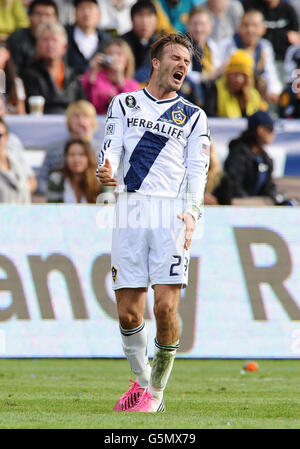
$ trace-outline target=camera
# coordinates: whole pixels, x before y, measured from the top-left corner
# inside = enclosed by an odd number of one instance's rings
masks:
[[[113,57],[109,55],[105,55],[103,59],[102,65],[107,67],[112,65],[113,63]]]

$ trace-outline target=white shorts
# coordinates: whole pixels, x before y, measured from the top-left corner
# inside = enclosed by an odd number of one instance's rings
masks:
[[[150,283],[152,287],[157,284],[181,284],[182,287],[186,287],[188,282],[188,269],[190,257],[189,251],[184,249],[185,231],[185,224],[176,216],[184,211],[184,205],[183,200],[152,197],[135,193],[119,194],[115,212],[115,219],[112,242],[111,263],[113,289],[130,288],[147,288]]]

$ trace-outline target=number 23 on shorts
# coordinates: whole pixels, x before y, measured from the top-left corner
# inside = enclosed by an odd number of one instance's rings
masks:
[[[182,261],[182,257],[178,255],[174,255],[172,256],[175,261],[175,262],[171,264],[170,269],[169,275],[172,276],[176,276],[180,275],[180,269]],[[189,263],[189,259],[186,255],[184,258],[183,273],[185,276],[187,273],[187,271]]]

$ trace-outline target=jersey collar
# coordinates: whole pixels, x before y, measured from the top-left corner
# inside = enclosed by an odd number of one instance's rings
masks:
[[[146,96],[150,99],[158,104],[169,103],[173,102],[177,100],[178,100],[179,96],[178,94],[174,97],[170,99],[164,100],[158,100],[149,93],[146,88],[143,88],[143,91]]]

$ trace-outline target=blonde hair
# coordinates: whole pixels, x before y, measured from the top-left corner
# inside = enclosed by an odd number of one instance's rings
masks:
[[[72,118],[75,114],[81,113],[88,116],[93,119],[93,126],[95,131],[98,126],[97,117],[97,113],[95,107],[89,101],[85,100],[79,100],[70,104],[66,110],[65,115],[66,115],[67,125],[69,129],[70,127],[70,122]]]
[[[124,73],[125,78],[133,78],[135,73],[135,59],[132,51],[130,47],[125,40],[124,40],[120,38],[115,38],[108,42],[109,43],[106,45],[105,52],[110,46],[115,45],[121,48],[127,59],[127,61]]]
[[[38,40],[40,37],[46,30],[51,32],[54,34],[61,34],[66,45],[68,43],[68,39],[66,31],[63,25],[62,25],[58,22],[54,23],[43,23],[38,26],[36,32],[36,39]]]

